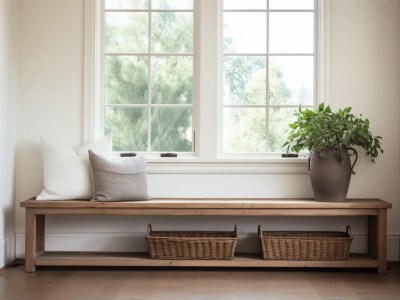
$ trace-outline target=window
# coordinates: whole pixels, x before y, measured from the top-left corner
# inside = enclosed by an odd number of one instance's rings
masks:
[[[294,108],[300,105],[314,107],[316,95],[314,86],[316,61],[315,40],[315,25],[314,0],[274,0],[264,1],[250,0],[246,1],[230,0],[224,0],[223,27],[223,151],[227,153],[254,153],[283,152],[282,148]]]
[[[131,151],[148,153],[177,152],[206,159],[267,157],[285,151],[281,148],[294,111],[300,104],[304,107],[315,107],[321,96],[322,79],[320,49],[322,44],[317,38],[321,26],[320,1],[313,0],[98,0],[86,0],[96,7],[93,48],[96,56],[93,74],[93,92],[84,98],[93,98],[92,104],[87,110],[86,116],[93,116],[87,127],[95,133],[85,135],[91,137],[112,133],[114,151]]]
[[[103,81],[103,98],[104,114],[103,119],[104,133],[113,135],[113,150],[121,151],[161,152],[166,151],[193,152],[193,109],[195,101],[193,97],[194,92],[193,81],[194,49],[193,28],[194,21],[193,0],[104,0],[102,69],[104,73]]]

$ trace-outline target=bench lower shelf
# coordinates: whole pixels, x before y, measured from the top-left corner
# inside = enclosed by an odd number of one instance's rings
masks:
[[[333,268],[378,268],[378,261],[372,257],[366,254],[352,254],[349,260],[341,261],[294,261],[262,260],[258,254],[239,254],[232,260],[160,260],[150,259],[147,253],[136,253],[82,252],[45,252],[34,259],[35,266],[138,266],[145,267],[149,266],[160,267],[169,267],[173,266],[178,267],[308,267],[312,268],[316,267]]]

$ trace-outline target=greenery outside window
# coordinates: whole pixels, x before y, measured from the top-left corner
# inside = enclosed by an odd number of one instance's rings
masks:
[[[249,1],[223,0],[223,99],[222,103],[223,133],[223,153],[272,153],[285,151],[282,147],[291,122],[294,109],[301,105],[305,107],[316,107],[316,65],[317,60],[316,49],[316,0],[253,0]]]
[[[194,13],[192,0],[104,0],[103,7],[103,98],[104,113],[103,118],[104,134],[111,134],[113,138],[113,151],[158,152],[194,152],[193,134],[194,88]]]

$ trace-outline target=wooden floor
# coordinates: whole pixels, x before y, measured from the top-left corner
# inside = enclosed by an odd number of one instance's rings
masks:
[[[40,300],[44,299],[69,300],[92,300],[128,299],[132,300],[147,299],[177,300],[186,299],[204,300],[209,299],[223,300],[272,299],[374,299],[380,300],[400,299],[400,264],[389,264],[389,272],[385,275],[378,275],[372,270],[298,269],[221,269],[214,268],[200,269],[175,268],[171,269],[155,268],[116,268],[42,267],[35,273],[25,273],[22,263],[0,271],[0,300]]]

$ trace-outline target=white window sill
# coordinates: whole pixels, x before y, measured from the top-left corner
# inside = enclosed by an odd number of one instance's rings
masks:
[[[193,157],[184,157],[170,158],[150,157],[147,158],[148,164],[148,173],[151,174],[307,174],[308,170],[308,160],[306,156],[302,155],[298,158],[283,158],[279,157],[263,158],[230,158],[208,159]]]

